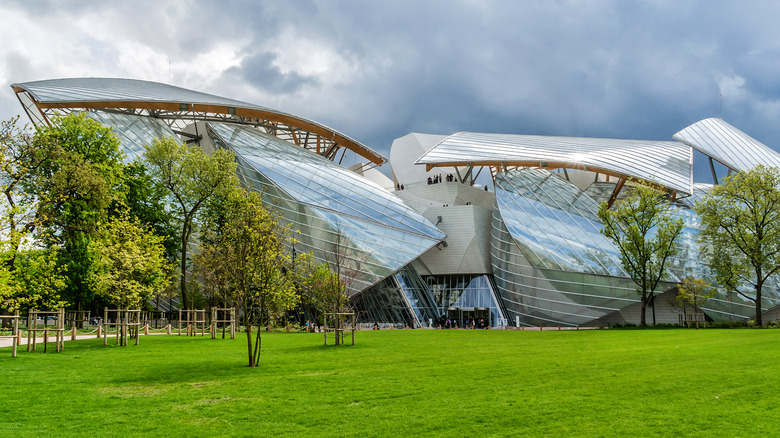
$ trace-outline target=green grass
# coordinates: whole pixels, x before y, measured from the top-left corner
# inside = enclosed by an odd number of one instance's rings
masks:
[[[260,369],[246,368],[246,341],[242,334],[232,341],[172,336],[142,336],[140,346],[102,346],[102,340],[66,342],[64,353],[21,353],[12,359],[9,348],[0,349],[0,436],[120,436],[125,434],[156,436],[488,436],[770,436],[780,431],[780,361],[780,330],[618,330],[550,332],[434,330],[359,331],[356,346],[323,347],[321,334],[275,333],[264,335]]]

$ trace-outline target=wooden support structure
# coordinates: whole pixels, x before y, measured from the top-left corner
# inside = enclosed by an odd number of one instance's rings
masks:
[[[608,208],[611,208],[614,203],[619,195],[620,192],[625,184],[627,180],[627,178],[622,176],[619,180],[608,201]]]
[[[50,330],[55,333],[55,351],[60,352],[64,350],[64,330],[65,313],[63,307],[55,311],[44,311],[30,310],[28,313],[27,325],[28,329],[28,334],[27,351],[36,351],[37,337],[38,332],[42,332],[44,341],[44,354],[47,350],[48,339]],[[46,324],[47,317],[53,316],[55,321],[54,326],[50,327]],[[43,316],[44,327],[38,329],[37,320],[39,316]]]
[[[179,310],[179,335],[182,335],[182,325],[184,321],[182,316],[186,317],[186,323],[184,326],[186,329],[186,334],[189,336],[196,336],[199,327],[201,330],[201,335],[205,337],[205,331],[207,323],[206,318],[205,310],[196,310]]]
[[[0,323],[4,320],[11,319],[11,334],[7,336],[0,336],[0,339],[5,338],[12,338],[12,357],[17,357],[17,349],[20,342],[19,319],[20,318],[18,310],[16,310],[13,315],[0,315]],[[0,324],[1,328],[3,324]]]
[[[679,316],[679,323],[681,326],[684,325],[688,328],[691,328],[692,325],[694,325],[696,329],[699,329],[700,322],[706,329],[706,319],[704,313],[680,313]]]
[[[344,343],[344,332],[350,330],[352,334],[352,345],[355,345],[355,341],[356,321],[354,312],[345,312],[341,313],[324,313],[323,316],[324,327],[323,329],[325,346],[327,343],[327,338],[328,332],[335,332],[335,345],[339,345]]]
[[[112,309],[104,308],[104,313],[103,324],[104,328],[103,333],[103,344],[107,345],[108,327],[112,326],[116,328],[116,344],[123,346],[128,346],[128,339],[135,338],[135,345],[139,344],[141,321],[141,309]]]
[[[72,311],[66,311],[65,316],[65,327],[73,327],[82,328],[85,321],[88,322],[91,315],[89,311],[81,311],[76,310]]]
[[[230,339],[235,339],[235,333],[237,325],[235,308],[211,308],[211,318],[210,331],[212,339],[216,339],[219,323],[222,323],[223,332],[222,337],[224,340],[225,336],[225,328],[229,326]]]

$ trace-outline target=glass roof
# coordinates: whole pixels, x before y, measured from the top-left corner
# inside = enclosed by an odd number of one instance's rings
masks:
[[[749,170],[760,164],[773,167],[780,167],[780,154],[719,118],[708,118],[695,123],[676,133],[673,138],[690,146],[734,170],[743,171]]]
[[[560,164],[564,167],[586,166],[595,171],[601,170],[624,176],[633,177],[655,182],[665,187],[687,194],[692,193],[692,152],[689,146],[678,142],[542,136],[474,133],[462,132],[446,138],[417,160],[416,164],[434,164],[463,165],[476,162],[496,164],[518,162],[539,163],[538,167],[547,167],[552,164]]]
[[[27,91],[38,101],[42,103],[77,102],[118,101],[163,102],[177,102],[195,104],[221,105],[234,107],[251,108],[273,111],[267,108],[244,102],[161,83],[131,79],[111,78],[63,78],[13,84],[12,87],[20,87]]]
[[[214,111],[214,106],[228,108],[240,108],[262,113],[278,121],[303,128],[312,127],[326,131],[330,138],[359,151],[360,155],[378,164],[386,162],[386,158],[371,149],[351,138],[322,124],[300,117],[258,105],[161,83],[131,79],[109,78],[63,78],[11,84],[15,90],[23,90],[39,103],[51,105],[75,106],[79,103],[90,103],[89,107],[97,107],[92,103],[125,103],[129,102],[150,103],[149,109],[155,109],[154,103],[163,104],[187,104],[193,106],[187,111],[199,111],[198,105],[213,107],[202,109],[206,112]],[[107,107],[117,107],[112,104]]]

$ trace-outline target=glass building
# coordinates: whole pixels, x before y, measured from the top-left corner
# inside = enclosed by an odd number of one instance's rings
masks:
[[[72,78],[12,84],[20,103],[33,123],[46,124],[57,113],[80,111],[112,129],[120,138],[128,160],[138,159],[154,138],[169,137],[210,150],[221,148],[235,152],[239,181],[256,192],[296,231],[293,253],[311,252],[317,261],[332,263],[337,256],[354,277],[349,283],[350,302],[361,323],[413,327],[437,327],[447,320],[459,327],[480,319],[490,326],[590,326],[639,321],[639,299],[635,285],[622,268],[617,248],[599,232],[602,226],[596,214],[600,203],[612,204],[626,196],[626,181],[649,181],[674,204],[674,213],[685,221],[680,252],[672,261],[668,276],[657,291],[652,313],[659,322],[677,322],[677,311],[671,303],[677,282],[687,276],[714,280],[701,260],[697,240],[699,221],[692,206],[712,185],[693,183],[694,150],[708,158],[716,182],[714,161],[734,171],[747,170],[760,163],[780,167],[780,155],[721,119],[704,119],[676,133],[670,141],[652,141],[470,133],[447,135],[410,134],[395,141],[390,152],[393,181],[376,170],[389,160],[352,138],[315,121],[246,102],[152,82],[104,78]],[[712,320],[742,320],[755,317],[753,303],[738,295],[721,290],[702,307]],[[780,293],[775,280],[764,295],[764,310],[780,305]],[[340,164],[347,154],[361,162],[348,168]]]

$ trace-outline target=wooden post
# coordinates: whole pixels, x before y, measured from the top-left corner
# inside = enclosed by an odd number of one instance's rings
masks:
[[[211,315],[210,333],[212,339],[216,339],[217,324],[216,322],[217,316],[217,312],[216,308],[212,308]]]
[[[71,329],[71,340],[74,341],[76,340],[76,329],[75,324]]]
[[[58,318],[59,324],[58,330],[59,336],[60,344],[58,352],[64,351],[64,333],[65,315],[65,311],[64,307],[59,309],[60,317]]]
[[[32,311],[28,310],[27,326],[28,330],[27,341],[27,352],[30,352],[31,348],[31,334],[34,333],[32,327],[35,327],[36,323],[35,324],[34,320],[31,326],[32,315]]]
[[[167,326],[167,334],[170,335],[171,333],[171,326],[170,322]]]
[[[14,336],[13,340],[12,353],[12,357],[17,357],[17,347],[20,340],[19,335],[19,313],[17,309],[14,314],[15,315],[12,334]]]
[[[97,338],[100,338],[101,336],[102,329],[102,325],[98,325],[96,332],[97,334]]]
[[[182,328],[181,313],[181,309],[179,309],[178,314],[179,312],[178,323],[178,327],[179,325],[178,331],[178,335],[181,336],[182,332]]]
[[[237,324],[236,318],[235,315],[235,308],[231,308],[230,313],[231,324],[230,327],[230,333],[231,339],[235,339],[235,331]]]

